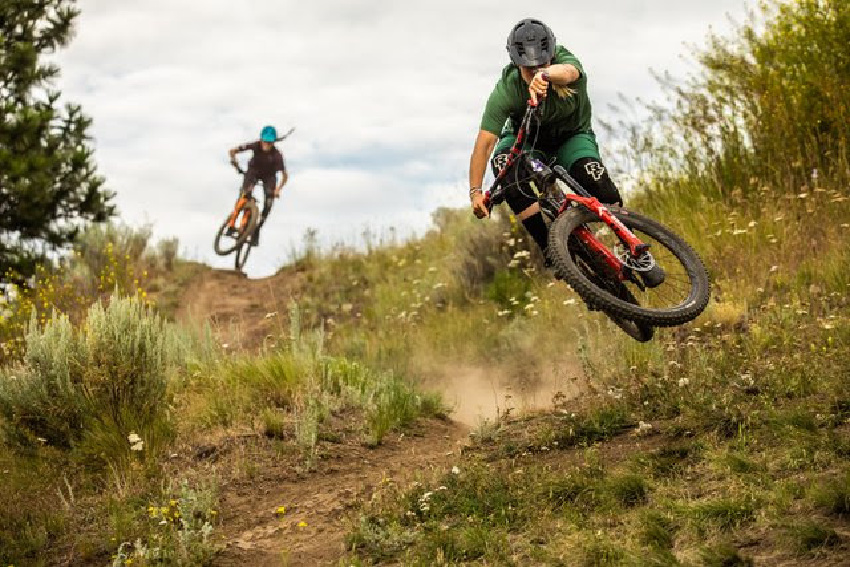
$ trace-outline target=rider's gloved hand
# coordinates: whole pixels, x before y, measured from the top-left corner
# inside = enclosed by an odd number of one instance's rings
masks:
[[[529,84],[529,89],[530,97],[535,104],[541,99],[546,97],[547,92],[549,85],[549,76],[547,70],[539,70],[534,76]]]
[[[470,197],[472,206],[473,212],[477,218],[484,218],[488,216],[488,211],[486,206],[484,196],[480,190],[472,192]]]

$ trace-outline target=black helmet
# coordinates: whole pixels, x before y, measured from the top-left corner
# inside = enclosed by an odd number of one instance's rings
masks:
[[[555,37],[550,28],[540,21],[535,19],[524,19],[515,25],[508,36],[506,48],[513,63],[520,66],[534,67],[548,63],[552,60],[555,52]]]

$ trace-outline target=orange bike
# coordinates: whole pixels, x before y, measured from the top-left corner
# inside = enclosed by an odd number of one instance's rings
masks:
[[[241,192],[233,211],[229,214],[217,232],[214,242],[214,251],[220,255],[226,255],[235,251],[235,269],[241,271],[252,248],[251,240],[260,218],[259,208],[253,195],[253,189],[248,194]],[[240,174],[244,175],[245,171],[235,162],[234,166]]]

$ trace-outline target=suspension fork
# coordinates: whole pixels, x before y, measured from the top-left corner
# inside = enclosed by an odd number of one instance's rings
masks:
[[[248,197],[242,194],[237,201],[233,211],[230,218],[229,225],[230,228],[236,228],[236,222],[239,216],[240,211],[247,201]],[[241,226],[244,226],[247,221],[244,214]]]
[[[606,207],[594,197],[584,197],[570,193],[566,198],[559,211],[559,215],[573,202],[577,203],[591,211],[609,227],[610,227],[617,237],[629,250],[632,257],[636,258],[641,256],[650,248],[649,244],[643,242],[638,238]],[[594,235],[585,224],[573,231],[575,235],[592,252],[599,256],[617,275],[620,280],[631,279],[630,270],[626,264]]]

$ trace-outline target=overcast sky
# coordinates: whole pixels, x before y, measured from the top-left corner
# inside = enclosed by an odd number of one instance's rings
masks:
[[[211,245],[214,232],[233,203],[241,179],[228,164],[227,149],[257,138],[264,123],[297,130],[281,145],[291,177],[267,224],[261,247],[249,259],[248,273],[255,278],[270,274],[288,260],[308,227],[317,228],[322,242],[358,243],[366,226],[379,235],[394,226],[400,236],[424,231],[430,224],[430,213],[439,206],[467,204],[466,178],[469,155],[485,101],[507,59],[504,42],[513,23],[527,16],[542,19],[554,30],[558,41],[576,54],[585,66],[596,119],[613,118],[607,106],[621,93],[652,100],[661,96],[649,69],[682,75],[689,69],[687,44],[702,45],[709,28],[722,31],[744,18],[747,0],[599,0],[592,2],[541,0],[531,3],[466,0],[415,2],[364,0],[244,0],[79,0],[80,14],[73,43],[59,55],[64,100],[80,103],[93,119],[97,163],[115,193],[122,219],[130,224],[153,223],[156,236],[178,236],[184,255],[218,266],[230,266],[233,259],[215,257]]]

